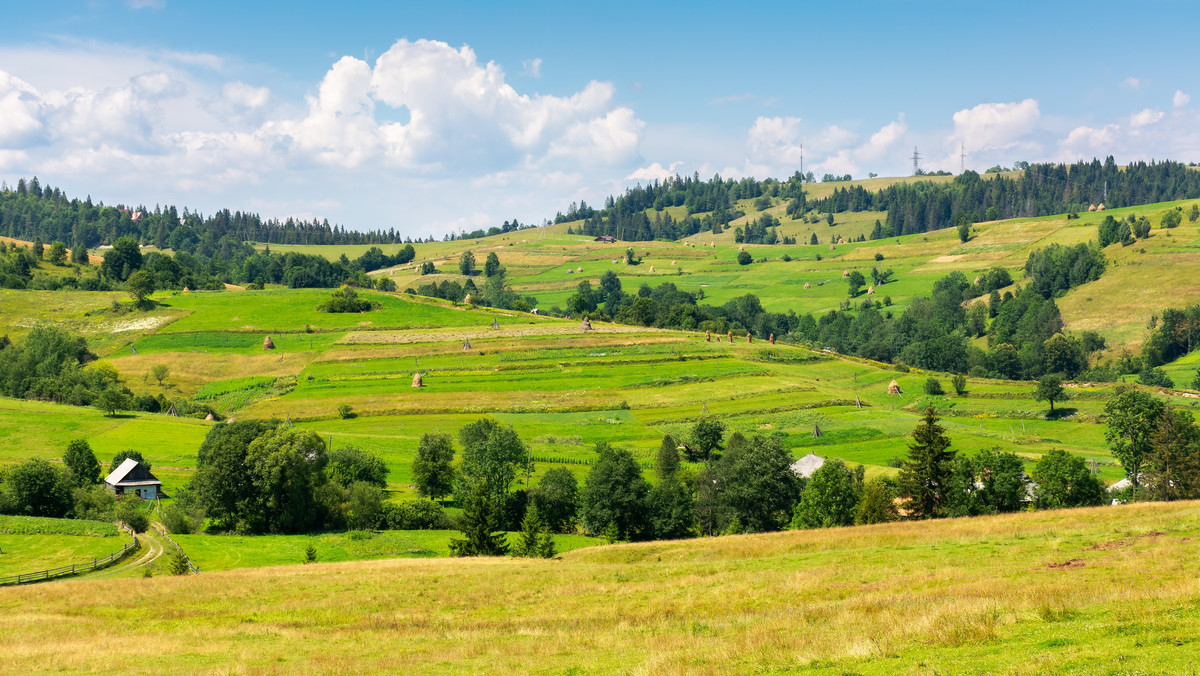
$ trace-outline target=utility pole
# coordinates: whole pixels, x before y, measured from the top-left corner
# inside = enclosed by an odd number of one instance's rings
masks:
[[[914,151],[911,159],[913,160],[913,175],[918,175],[919,171],[919,163],[920,155],[916,146],[914,146]]]

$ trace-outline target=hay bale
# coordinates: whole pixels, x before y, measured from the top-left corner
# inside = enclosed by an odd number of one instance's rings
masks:
[[[868,290],[867,291],[867,295],[874,295],[875,291],[874,286],[869,286]]]
[[[650,273],[654,273],[655,271],[655,270],[654,266],[650,266],[649,271]]]
[[[848,278],[850,275],[850,274],[849,270],[844,270],[842,274],[843,279],[844,278]]]
[[[775,336],[772,332],[769,336],[769,343],[772,345],[776,344],[775,343]]]
[[[732,344],[732,332],[730,329],[727,333],[727,339],[730,344]]]
[[[469,338],[465,339],[462,348],[463,352],[464,351],[472,349],[472,347],[470,343]]]
[[[593,330],[589,317],[585,316],[580,326],[581,330],[585,331],[589,331]]]
[[[263,342],[263,350],[275,350],[275,345],[268,335]]]
[[[901,388],[896,380],[892,380],[888,386],[887,393],[891,395],[897,395],[902,394]]]
[[[1094,204],[1090,204],[1088,208],[1089,213],[1090,212],[1095,212],[1096,210],[1096,205]]]
[[[423,388],[423,381],[422,377],[420,373],[415,373],[412,380],[412,388]]]
[[[212,413],[210,413],[206,415],[205,420],[208,421],[212,421],[216,420]]]
[[[803,288],[806,290],[810,288],[810,284],[807,282],[806,281]]]
[[[711,331],[706,329],[705,338],[705,342],[711,342]]]
[[[752,343],[753,339],[752,340],[752,335],[749,331],[746,335],[746,340],[747,344]]]
[[[829,247],[829,250],[835,250],[835,245],[831,243]]]
[[[471,306],[472,302],[471,294],[469,293],[465,295],[463,303]]]

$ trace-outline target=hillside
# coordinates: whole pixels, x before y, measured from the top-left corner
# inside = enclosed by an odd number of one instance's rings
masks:
[[[630,449],[648,471],[664,433],[684,438],[691,424],[708,414],[722,418],[732,433],[776,435],[797,458],[811,451],[868,466],[868,475],[890,472],[926,402],[937,406],[956,448],[968,452],[997,447],[1015,451],[1030,463],[1052,448],[1063,448],[1097,462],[1102,477],[1111,483],[1124,475],[1107,450],[1100,415],[1113,385],[1078,385],[1063,417],[1045,419],[1046,404],[1033,400],[1035,384],[970,378],[964,395],[955,394],[946,375],[939,375],[948,394],[930,397],[922,390],[929,375],[800,347],[759,341],[706,342],[703,334],[595,323],[593,332],[582,332],[577,321],[466,307],[396,294],[363,292],[383,306],[371,313],[329,314],[314,310],[326,293],[317,289],[163,294],[159,308],[134,319],[101,320],[111,295],[72,291],[68,304],[60,292],[19,291],[17,311],[0,316],[0,330],[19,339],[31,316],[50,313],[66,326],[85,331],[103,361],[114,366],[134,393],[194,398],[232,418],[289,418],[339,447],[351,444],[380,454],[390,470],[389,487],[396,497],[412,497],[410,468],[417,439],[427,431],[453,431],[485,414],[512,425],[533,451],[536,479],[551,468],[563,466],[583,478],[601,440]],[[156,470],[169,494],[184,484],[195,466],[195,453],[211,422],[146,413],[128,413],[112,419],[96,409],[5,399],[0,401],[2,463],[34,456],[58,459],[70,438],[86,437],[103,459],[127,447],[151,449]],[[159,363],[171,369],[162,386],[147,375]],[[887,395],[887,384],[896,379],[904,394]],[[356,416],[343,420],[336,410],[349,404]],[[410,387],[415,372],[423,374],[424,388]],[[1192,402],[1184,392],[1170,397],[1184,406]],[[277,348],[266,352],[261,343],[269,334]]]
[[[103,664],[153,662],[158,673],[188,673],[228,668],[232,659],[253,673],[342,672],[464,673],[776,673],[800,670],[817,674],[972,673],[1182,673],[1193,668],[1200,625],[1195,609],[1200,506],[1194,503],[1140,505],[594,548],[566,553],[560,560],[396,560],[241,570],[177,578],[64,582],[0,590],[0,605],[5,606],[0,643],[12,671],[93,671]]]

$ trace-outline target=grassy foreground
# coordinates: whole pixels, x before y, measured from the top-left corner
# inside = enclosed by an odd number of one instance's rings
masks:
[[[99,671],[114,663],[153,664],[158,672],[285,673],[332,672],[466,673],[776,673],[800,670],[830,673],[1195,673],[1200,629],[1200,582],[1194,573],[1200,563],[1200,502],[1020,514],[970,519],[589,548],[566,553],[560,560],[392,560],[251,569],[173,578],[59,582],[28,588],[0,589],[0,646],[12,671]]]

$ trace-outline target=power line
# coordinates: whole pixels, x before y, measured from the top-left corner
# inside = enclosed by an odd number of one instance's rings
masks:
[[[919,165],[920,153],[918,152],[918,148],[914,145],[914,151],[911,159],[913,160],[913,175],[918,175],[920,170],[919,169]]]

